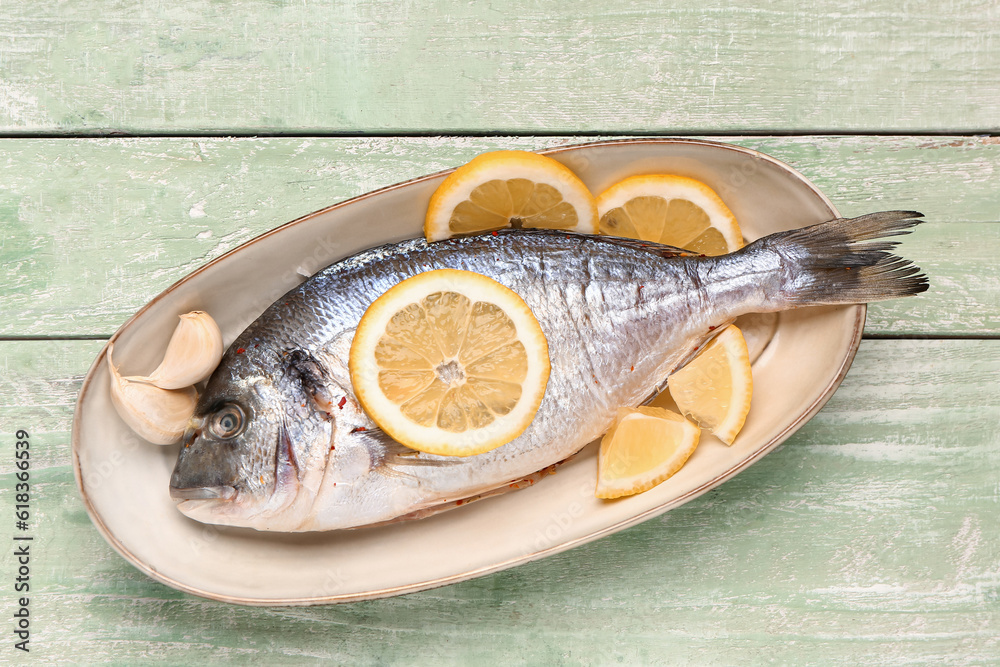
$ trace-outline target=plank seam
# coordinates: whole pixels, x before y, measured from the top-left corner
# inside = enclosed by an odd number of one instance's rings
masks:
[[[73,341],[106,341],[110,339],[110,335],[101,334],[99,335],[77,335],[59,336],[55,335],[51,336],[41,335],[9,336],[0,336],[0,342],[15,342],[38,341],[70,342]]]
[[[1000,136],[1000,128],[955,130],[863,130],[851,131],[822,129],[792,130],[732,128],[724,131],[714,130],[698,131],[694,130],[676,131],[648,130],[581,131],[563,130],[514,130],[400,131],[206,131],[151,132],[135,133],[119,130],[97,130],[81,132],[38,131],[34,132],[0,131],[0,139],[96,139],[119,138],[156,139],[161,138],[191,139],[204,138],[343,138],[354,139],[399,137],[404,138],[555,137],[744,137],[849,137],[853,136],[876,137],[954,137],[983,138]]]
[[[864,333],[861,340],[1000,340],[1000,332],[995,333],[975,334],[950,334],[946,333],[936,334],[906,334],[884,333]]]

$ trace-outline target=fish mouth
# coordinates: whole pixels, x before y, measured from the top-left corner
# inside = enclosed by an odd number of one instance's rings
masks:
[[[180,501],[189,500],[232,500],[236,495],[236,489],[231,486],[195,487],[181,488],[171,485],[169,490],[171,499]]]

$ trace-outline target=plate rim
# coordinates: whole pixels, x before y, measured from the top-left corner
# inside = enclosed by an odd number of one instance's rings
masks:
[[[108,528],[92,503],[84,484],[80,458],[80,429],[83,401],[98,369],[102,366],[109,347],[131,323],[169,294],[207,269],[252,245],[281,231],[337,209],[376,196],[452,173],[457,166],[399,182],[352,197],[294,219],[262,233],[193,270],[156,295],[123,323],[105,343],[87,372],[75,403],[71,436],[71,457],[76,485],[91,521],[109,544],[131,565],[154,580],[180,591],[208,599],[247,606],[307,606],[370,600],[437,588],[497,572],[563,552],[620,531],[653,518],[693,500],[738,474],[779,446],[825,405],[842,382],[853,362],[861,342],[867,311],[866,304],[853,304],[856,314],[848,350],[840,367],[814,402],[792,422],[741,462],[674,499],[581,537],[486,566],[430,580],[368,591],[311,597],[267,598],[236,596],[209,591],[182,582],[162,574],[129,551]],[[836,218],[841,215],[829,198],[796,169],[778,159],[754,149],[718,141],[681,137],[637,137],[620,139],[608,139],[553,147],[532,152],[551,156],[584,148],[638,144],[689,144],[733,151],[768,162],[813,192]]]

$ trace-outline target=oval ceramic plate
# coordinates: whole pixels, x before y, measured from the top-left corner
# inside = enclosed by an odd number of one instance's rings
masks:
[[[423,519],[371,528],[304,534],[282,534],[200,524],[180,515],[168,495],[168,480],[177,455],[177,446],[159,447],[143,442],[120,421],[110,402],[105,347],[87,375],[77,405],[73,430],[75,476],[93,522],[116,550],[146,574],[174,588],[213,599],[252,605],[297,605],[362,600],[410,592],[461,581],[550,555],[610,534],[670,510],[719,485],[771,451],[820,409],[844,377],[859,343],[865,315],[864,306],[803,309],[781,314],[775,336],[754,365],[755,398],[745,426],[732,448],[707,435],[681,472],[647,493],[611,502],[595,499],[596,443],[535,485]],[[190,274],[151,301],[113,335],[116,362],[125,374],[149,371],[157,363],[180,313],[200,308],[215,316],[228,344],[272,302],[318,269],[363,249],[420,235],[427,201],[447,172],[428,176],[370,193],[296,220],[255,239]],[[748,239],[837,217],[833,205],[801,175],[777,160],[748,149],[705,141],[652,139],[602,142],[545,151],[574,170],[595,193],[630,175],[663,172],[693,176],[714,188],[735,213]],[[400,553],[407,553],[406,566],[400,568]]]

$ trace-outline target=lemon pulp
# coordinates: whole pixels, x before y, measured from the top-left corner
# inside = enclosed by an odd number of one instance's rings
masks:
[[[699,439],[699,429],[680,415],[662,408],[644,406],[636,408],[623,408],[619,410],[615,424],[601,441],[596,497],[611,499],[643,492],[661,483],[680,470],[697,446]]]

